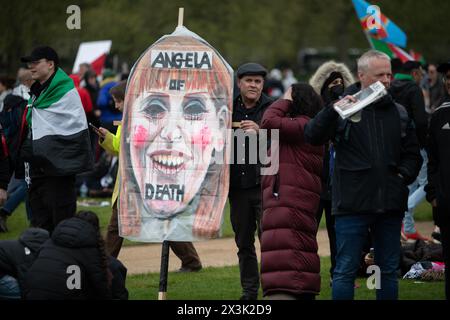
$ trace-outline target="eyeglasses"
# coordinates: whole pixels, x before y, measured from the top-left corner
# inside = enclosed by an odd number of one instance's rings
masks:
[[[40,60],[28,62],[27,65],[28,68],[31,68],[37,65],[43,61],[47,59],[40,59]]]

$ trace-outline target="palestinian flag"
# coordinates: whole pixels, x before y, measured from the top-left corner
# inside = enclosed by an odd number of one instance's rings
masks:
[[[28,106],[27,121],[32,133],[33,160],[32,164],[42,168],[46,176],[63,176],[75,174],[91,170],[93,166],[93,161],[87,122],[81,100],[72,80],[63,70],[59,68],[48,86],[36,100],[30,98]]]

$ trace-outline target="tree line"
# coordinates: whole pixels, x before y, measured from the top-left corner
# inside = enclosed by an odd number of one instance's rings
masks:
[[[170,33],[177,27],[178,7],[185,7],[184,26],[201,36],[217,49],[234,68],[246,61],[257,61],[271,68],[282,63],[297,66],[299,49],[309,47],[318,48],[335,47],[337,51],[336,59],[348,62],[347,48],[365,49],[369,47],[350,0],[269,0],[231,0],[219,1],[197,0],[184,1],[136,0],[77,0],[47,0],[28,1],[22,0],[0,0],[2,16],[0,20],[0,72],[13,74],[20,65],[19,57],[25,55],[36,45],[47,44],[57,49],[61,57],[62,66],[71,70],[80,42],[109,39],[113,41],[112,53],[131,65],[148,47],[163,35]],[[450,10],[450,2],[434,0],[415,1],[411,0],[372,0],[371,3],[379,5],[384,13],[408,34],[408,47],[422,53],[428,61],[447,61],[450,50],[450,38],[446,33],[450,26],[447,14]],[[70,4],[77,4],[81,10],[81,30],[69,30],[65,24],[69,16],[65,11]]]

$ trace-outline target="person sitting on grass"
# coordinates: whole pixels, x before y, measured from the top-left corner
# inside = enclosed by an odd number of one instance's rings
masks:
[[[54,230],[50,239],[43,244],[38,256],[25,276],[24,293],[25,298],[29,300],[68,300],[111,299],[111,289],[112,275],[108,268],[108,259],[105,251],[104,242],[100,232],[99,220],[96,214],[90,211],[81,211],[71,218],[61,221]]]
[[[25,276],[38,254],[40,248],[43,243],[49,239],[49,234],[47,230],[36,228],[28,228],[20,236],[18,240],[4,240],[0,241],[0,300],[5,299],[21,299],[22,295]]]

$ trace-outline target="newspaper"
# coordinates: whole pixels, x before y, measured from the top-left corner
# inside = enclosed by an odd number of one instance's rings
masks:
[[[334,108],[344,120],[345,119],[350,117],[368,105],[378,100],[387,94],[387,91],[384,85],[379,81],[364,89],[353,95],[353,97],[358,101],[352,102],[346,99],[342,99],[337,102],[333,105]]]

